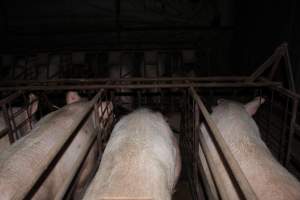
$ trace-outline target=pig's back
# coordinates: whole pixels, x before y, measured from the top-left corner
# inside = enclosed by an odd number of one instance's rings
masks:
[[[65,132],[78,124],[78,119],[75,120],[71,117],[78,113],[82,113],[84,109],[85,105],[84,103],[76,105],[70,105],[49,114],[40,120],[30,134],[20,139],[12,146],[0,154],[0,189],[3,199],[11,199],[12,195],[17,195],[16,192],[20,189],[25,191],[29,189],[27,183],[38,179],[38,175],[36,171],[47,166],[48,161],[54,158],[55,155],[54,150],[61,146],[66,136]]]
[[[300,199],[300,186],[297,180],[284,168],[277,162],[263,141],[261,140],[259,130],[254,120],[245,110],[242,105],[236,104],[228,104],[225,106],[221,106],[215,109],[212,116],[234,156],[240,165],[242,170],[260,199]]]
[[[173,179],[175,172],[175,158],[176,150],[173,145],[171,136],[173,136],[171,131],[162,118],[154,113],[150,113],[146,110],[140,110],[120,120],[115,127],[103,155],[99,170],[93,183],[87,196],[91,199],[96,198],[115,197],[161,199],[160,197],[165,197],[169,200],[174,180]]]

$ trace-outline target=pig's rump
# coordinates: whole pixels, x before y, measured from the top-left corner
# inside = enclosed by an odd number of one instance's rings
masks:
[[[116,125],[113,131],[106,148],[97,174],[90,187],[87,193],[87,199],[109,199],[113,198],[148,199],[170,199],[176,180],[176,175],[175,168],[178,151],[174,145],[173,134],[167,124],[163,119],[162,115],[158,113],[153,113],[146,109],[141,109],[121,119]]]

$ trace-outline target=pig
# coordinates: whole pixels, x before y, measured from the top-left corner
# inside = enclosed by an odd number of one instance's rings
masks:
[[[53,155],[53,150],[57,145],[61,143],[64,133],[76,125],[79,120],[75,117],[87,106],[91,103],[81,98],[75,91],[67,94],[67,105],[62,108],[47,115],[38,122],[30,134],[22,138],[5,151],[0,154],[0,191],[2,200],[17,198],[20,194],[17,190],[28,191],[24,188],[36,177],[36,170],[45,165]],[[55,199],[65,186],[72,169],[83,150],[89,143],[93,135],[96,134],[96,123],[93,112],[89,116],[87,120],[78,132],[69,146],[37,190],[33,195],[31,199],[46,200]],[[79,172],[77,181],[74,187],[74,195],[78,195],[87,181],[96,162],[96,158],[95,148],[92,148],[83,164],[83,169]],[[102,102],[110,108],[109,111],[112,112],[112,106],[111,102]],[[105,118],[112,115],[104,115]],[[103,128],[101,123],[99,128]],[[98,116],[102,116],[101,112]]]
[[[300,184],[285,168],[281,166],[271,153],[261,138],[259,130],[255,122],[252,117],[256,112],[259,107],[264,101],[264,99],[258,97],[244,105],[240,103],[228,100],[219,100],[217,106],[213,108],[211,116],[232,153],[234,157],[240,166],[243,173],[259,199],[268,200],[283,200],[300,199]],[[203,134],[202,137],[212,155],[214,163],[217,167],[218,175],[224,184],[223,185],[229,199],[240,199],[223,165],[215,147],[212,142],[211,138],[208,134],[206,129],[202,124],[201,129]]]
[[[30,121],[26,121],[19,129],[19,135],[22,136],[26,135],[34,126],[36,122],[36,119],[34,115],[36,112],[38,108],[38,104],[39,102],[34,94],[29,94],[29,104],[28,108],[15,117],[15,122],[17,127],[27,119],[29,119],[29,115],[32,116]],[[3,111],[0,111],[0,132],[7,132],[0,139],[0,152],[1,152],[9,146],[11,145],[9,140],[8,131],[4,117],[4,115]],[[11,112],[15,113],[22,109],[21,107],[13,107]]]
[[[141,108],[123,117],[115,126],[106,147],[98,170],[83,199],[85,200],[108,199],[142,199],[165,200],[170,200],[173,191],[181,170],[181,162],[179,148],[176,140],[171,130],[161,113],[155,112],[145,108]]]

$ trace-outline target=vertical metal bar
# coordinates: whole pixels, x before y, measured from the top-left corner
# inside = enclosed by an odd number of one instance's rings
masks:
[[[50,76],[49,70],[50,62],[50,58],[49,54],[47,54],[47,58],[46,71],[46,79],[48,80]]]
[[[35,98],[31,103],[30,100],[27,99],[24,93],[23,94],[23,98],[25,102],[26,109],[25,110],[27,117],[28,123],[31,131],[33,127],[32,126],[32,114],[30,110],[30,109],[32,105],[36,100]],[[25,132],[24,134],[26,134]]]
[[[265,136],[265,140],[268,146],[271,144],[270,140],[272,132],[271,131],[271,125],[273,113],[273,109],[274,97],[274,90],[271,90],[271,95],[270,106],[270,110],[268,120],[268,129],[267,133],[268,132]]]
[[[23,70],[24,74],[24,79],[27,80],[29,75],[28,74],[28,63],[29,57],[27,54],[25,57],[25,61],[24,72]]]
[[[196,112],[195,108],[197,107],[195,102],[193,100],[193,109],[191,113],[192,113],[193,117],[193,134],[194,138],[193,143],[193,172],[196,192],[197,194],[197,199],[200,200],[204,195],[199,182],[198,164],[199,158],[198,152],[199,152],[199,136],[197,131],[196,131],[199,126],[199,112]]]
[[[209,167],[208,162],[205,157],[203,149],[203,146],[202,148],[199,142],[199,165],[198,163],[199,171],[201,172],[199,172],[202,177],[203,181],[204,179],[204,185],[203,183],[207,196],[208,196],[208,200],[218,200],[219,198],[218,193],[216,188],[215,183],[213,179],[211,170]],[[200,135],[201,133],[199,128],[199,131],[197,131]]]
[[[117,32],[118,42],[120,42],[121,36],[121,28],[120,19],[121,11],[121,7],[120,3],[121,4],[120,0],[115,0],[115,16],[116,14],[115,18],[116,16],[115,21],[116,19]]]
[[[15,117],[19,116],[18,115],[14,116],[15,112],[14,114],[10,101],[8,104],[9,105],[8,109],[8,113],[9,121],[11,122],[12,126],[13,127],[12,132],[15,138],[15,140],[18,140],[21,136],[17,128],[16,122],[15,121]]]
[[[204,157],[206,158],[208,166],[212,173],[212,177],[216,183],[217,189],[220,195],[222,200],[228,200],[230,199],[228,195],[228,193],[223,186],[224,181],[223,181],[221,176],[218,175],[218,171],[217,166],[216,167],[214,160],[213,162],[213,157],[206,143],[203,138],[203,136],[201,133],[200,137],[200,141],[199,139],[202,149],[203,147]]]
[[[284,115],[283,122],[283,126],[281,134],[280,145],[280,156],[279,158],[281,163],[283,164],[284,162],[284,160],[286,148],[285,144],[286,140],[286,136],[285,132],[286,134],[287,124],[287,120],[289,109],[288,110],[289,106],[289,97],[286,97],[286,101]]]
[[[9,118],[9,116],[7,108],[5,104],[2,105],[3,116],[5,120],[8,130],[8,134],[9,140],[11,144],[15,141],[15,139],[13,135],[11,124]]]
[[[97,134],[96,140],[97,146],[97,155],[98,159],[100,157],[100,153],[102,148],[102,143],[101,130],[99,126],[99,120],[100,122],[98,109],[99,103],[100,102],[96,102],[94,106],[94,114],[95,120],[94,118]]]
[[[291,149],[292,142],[295,130],[295,124],[296,118],[298,107],[298,99],[294,99],[293,102],[292,112],[292,116],[290,124],[290,128],[288,142],[287,150],[284,166],[287,166],[289,162],[290,159]]]
[[[16,69],[15,70],[16,66],[16,61],[17,63],[16,59],[17,60],[16,56],[13,57],[12,68],[12,77],[9,77],[14,79],[15,77],[15,73]]]
[[[294,78],[293,74],[292,69],[290,58],[288,50],[288,47],[286,43],[284,45],[285,51],[283,57],[284,55],[284,60],[286,65],[286,69],[288,77],[287,78],[289,85],[289,89],[293,91],[294,93],[295,91],[295,87]]]
[[[277,71],[280,61],[282,57],[280,56],[278,56],[274,62],[270,73],[269,76],[269,80],[273,80],[273,76],[274,77],[276,71]]]

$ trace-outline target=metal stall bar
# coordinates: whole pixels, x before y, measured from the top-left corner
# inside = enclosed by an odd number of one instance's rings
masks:
[[[241,87],[260,87],[277,86],[281,84],[277,82],[264,83],[266,82],[257,83],[259,82],[253,83],[240,82],[234,83],[223,83],[219,82],[221,83],[176,83],[172,84],[168,83],[162,83],[154,85],[152,84],[143,84],[139,85],[135,84],[104,84],[82,85],[43,85],[37,86],[33,85],[25,86],[0,86],[0,91],[7,91],[24,90],[28,90],[32,91],[37,90],[48,90],[46,91],[53,90],[87,90],[110,89],[115,89],[119,88],[128,89],[154,88],[187,88],[191,87],[214,88],[223,88],[230,87],[234,88]]]
[[[5,122],[8,127],[8,128],[5,130],[4,130],[2,134],[6,134],[6,131],[7,129],[8,130],[8,133],[9,141],[11,144],[17,140],[18,139],[14,136],[13,132],[13,128],[10,122],[8,110],[5,104],[2,105],[3,116],[5,120]]]
[[[1,137],[3,137],[6,133],[10,139],[10,143],[12,143],[19,139],[26,134],[32,129],[32,125],[31,124],[33,115],[29,114],[28,107],[30,107],[32,103],[33,103],[38,100],[37,99],[32,102],[27,102],[26,105],[22,106],[13,106],[11,103],[22,95],[26,103],[26,101],[28,101],[24,95],[24,93],[20,91],[16,91],[18,92],[14,93],[0,101],[0,107],[2,108],[3,116],[6,125],[5,129],[1,131],[0,136]],[[26,132],[25,132],[21,130],[27,124],[30,126],[29,130],[27,129],[26,128]],[[20,115],[21,116],[25,114],[27,115],[23,117],[25,118],[20,119]]]
[[[1,158],[0,163],[1,168],[0,175],[7,178],[3,181],[9,183],[13,182],[20,183],[13,188],[11,188],[11,192],[12,199],[17,200],[31,197],[35,193],[37,189],[44,180],[63,153],[73,140],[81,126],[85,121],[93,109],[95,103],[103,91],[99,91],[92,100],[88,102],[86,107],[78,109],[78,113],[72,122],[67,128],[68,131],[62,132],[65,134],[61,134],[61,131],[56,131],[45,129],[44,134],[39,134],[39,129],[33,129],[29,136],[31,145],[36,147],[36,149],[43,152],[47,151],[47,154],[34,154],[31,148],[26,148],[22,142],[18,143],[10,148],[10,151],[6,151]],[[35,173],[30,175],[26,173],[26,167],[20,169],[15,167],[15,163],[13,161],[19,158],[23,158],[24,155],[31,155],[27,160],[21,159],[20,166],[31,166],[31,170],[35,170]],[[45,143],[50,138],[60,138],[56,142],[46,148]],[[25,176],[23,184],[19,178]],[[11,176],[7,176],[7,174],[12,174]],[[54,111],[51,115],[55,115]],[[62,120],[61,118],[56,120]],[[5,190],[0,192],[6,192]]]
[[[283,56],[285,64],[287,75],[289,77],[287,77],[289,85],[290,90],[294,92],[296,91],[295,86],[294,78],[293,74],[292,69],[290,58],[288,50],[288,46],[287,43],[286,43],[282,44],[282,45],[284,49],[284,53]]]
[[[7,85],[5,86],[11,85],[15,86],[21,84],[19,85],[26,84],[38,84],[57,83],[74,83],[72,84],[78,83],[82,84],[93,83],[101,83],[109,81],[117,82],[128,81],[143,81],[147,82],[160,81],[187,81],[185,80],[192,81],[207,81],[222,82],[239,81],[243,82],[245,81],[247,77],[243,76],[212,76],[208,77],[170,77],[148,78],[139,77],[123,78],[108,78],[86,79],[66,79],[46,80],[47,81],[39,80],[13,80],[1,81],[0,84],[2,86]]]
[[[214,165],[210,165],[207,163],[212,161],[211,160],[209,161],[207,160],[209,156],[205,156],[203,148],[203,146],[199,145],[199,158],[200,160],[198,164],[200,167],[199,166],[200,173],[202,176],[202,178],[209,184],[204,184],[205,190],[207,191],[207,195],[209,200],[218,200],[219,198],[219,197],[215,183],[217,182],[216,178],[215,180],[211,172],[216,170]],[[219,180],[218,180],[218,185],[221,181]],[[222,192],[225,193],[225,192],[226,191]]]
[[[246,77],[246,82],[253,82],[260,76],[269,68],[272,67],[269,77],[272,80],[277,69],[280,61],[283,57],[284,62],[284,66],[287,74],[286,74],[288,82],[289,89],[294,92],[295,92],[295,88],[294,77],[292,71],[291,63],[289,54],[288,49],[288,45],[287,43],[283,43],[278,47],[277,47],[273,54],[260,66],[259,66],[257,70],[252,73],[247,79]]]
[[[219,177],[218,172],[217,165],[216,167],[214,160],[213,162],[213,157],[210,150],[205,142],[203,142],[203,137],[201,132],[199,132],[200,134],[200,146],[199,150],[201,149],[203,153],[203,161],[204,167],[208,167],[208,171],[204,171],[206,177],[209,185],[213,187],[211,188],[207,191],[212,193],[210,194],[214,197],[218,197],[214,199],[218,199],[220,194],[220,198],[224,200],[230,200],[227,192],[223,186],[224,182],[220,176]]]
[[[280,85],[275,86],[275,85],[273,86],[269,86],[273,89],[283,94],[292,99],[300,99],[300,94],[299,94],[295,92],[285,88]],[[273,82],[269,80],[264,78],[260,78],[258,79],[266,83],[271,83]]]
[[[197,134],[196,130],[199,125],[199,115],[196,115],[195,118],[192,114],[192,130],[193,134],[192,143],[193,147],[192,148],[193,152],[193,156],[192,160],[193,160],[192,164],[192,168],[194,180],[194,185],[198,186],[200,185],[199,176],[198,164],[199,158],[198,151],[199,153],[199,142],[198,144],[199,138],[199,134]],[[201,187],[196,187],[195,189],[197,196],[198,200],[199,199],[204,196],[204,192]],[[193,100],[192,109],[193,110],[195,110],[197,106],[195,102]]]
[[[17,140],[13,133],[14,132],[14,128],[12,127],[11,120],[9,116],[8,110],[6,104],[17,98],[21,95],[21,91],[18,91],[5,98],[0,101],[0,105],[2,109],[3,115],[5,122],[8,127],[4,130],[1,133],[1,137],[8,133],[9,140],[11,144]]]
[[[283,126],[281,131],[280,144],[280,153],[279,157],[280,163],[282,163],[283,164],[285,160],[285,149],[286,135],[285,135],[287,128],[287,122],[288,118],[289,106],[290,99],[287,97],[286,96],[286,101],[284,114],[283,119]]]
[[[221,155],[224,156],[226,164],[228,164],[229,168],[229,169],[232,173],[235,180],[238,184],[237,184],[240,188],[243,194],[246,199],[257,199],[257,197],[245,176],[236,160],[235,159],[226,143],[223,138],[217,127],[211,118],[205,106],[202,101],[193,87],[190,87],[189,90],[194,99],[199,107],[209,128],[210,128],[211,132],[209,130],[208,132],[212,138],[215,143],[215,144],[220,150]],[[217,188],[219,189],[223,188],[221,187],[222,188]]]
[[[295,125],[296,119],[298,108],[298,99],[294,100],[293,99],[292,116],[290,124],[289,135],[288,140],[288,144],[287,148],[288,147],[285,159],[284,166],[287,166],[289,162],[290,158],[291,150],[292,141],[294,136],[295,129]]]
[[[193,102],[194,106],[194,115],[195,127],[193,135],[198,135],[198,137],[194,143],[199,146],[198,147],[198,153],[196,150],[195,155],[199,155],[199,159],[196,159],[199,172],[199,173],[202,177],[205,183],[203,185],[207,194],[208,199],[211,200],[218,200],[219,196],[216,188],[214,178],[213,178],[211,170],[216,170],[215,166],[209,166],[208,162],[203,150],[203,146],[200,146],[202,145],[198,143],[202,141],[203,140],[199,138],[201,138],[202,134],[198,134],[200,130],[200,123],[199,125],[200,119],[200,112],[199,107],[195,104],[197,103]],[[217,183],[220,183],[219,179]]]

